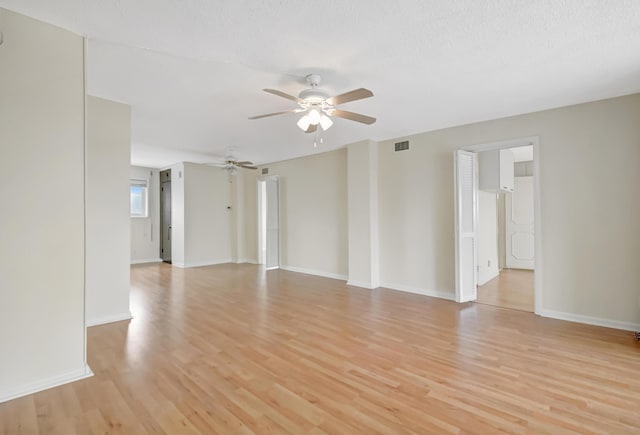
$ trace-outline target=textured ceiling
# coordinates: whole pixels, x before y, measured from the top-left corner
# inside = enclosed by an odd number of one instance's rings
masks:
[[[131,104],[133,112],[132,163],[160,167],[182,160],[205,162],[223,155],[227,146],[234,146],[237,157],[264,163],[330,150],[361,139],[382,140],[445,127],[616,96],[640,91],[640,0],[551,0],[547,1],[471,0],[333,0],[313,1],[291,0],[150,0],[128,1],[80,0],[0,0],[4,7],[88,36],[88,93]],[[325,134],[324,143],[314,150],[312,137],[298,130],[295,114],[250,121],[248,116],[294,108],[295,103],[260,91],[269,86],[295,95],[306,86],[303,76],[311,72],[323,74],[323,87],[335,95],[361,86],[373,90],[375,97],[341,106],[379,119],[370,127],[341,119]]]

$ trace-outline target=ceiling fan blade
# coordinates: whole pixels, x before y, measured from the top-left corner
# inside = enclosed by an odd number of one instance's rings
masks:
[[[304,102],[303,100],[295,96],[290,95],[285,93],[284,92],[273,89],[263,89],[263,91],[278,96],[300,103]]]
[[[294,113],[298,111],[297,109],[293,109],[291,110],[277,112],[261,115],[249,117],[248,119],[252,120],[257,119],[273,116],[278,115],[290,113]]]
[[[247,169],[255,170],[258,169],[256,166],[242,165],[238,165],[241,167]]]
[[[253,162],[249,161],[239,161],[235,163],[240,166],[245,165],[253,166]]]
[[[373,95],[372,91],[364,88],[360,88],[332,97],[328,98],[326,101],[328,104],[333,106],[341,104],[366,98],[372,97]]]
[[[306,133],[312,133],[316,131],[317,129],[317,123],[316,125],[312,124],[311,123],[305,132]]]
[[[371,117],[364,115],[348,111],[338,109],[334,109],[329,111],[329,115],[346,119],[366,124],[370,125],[376,122],[376,118]]]

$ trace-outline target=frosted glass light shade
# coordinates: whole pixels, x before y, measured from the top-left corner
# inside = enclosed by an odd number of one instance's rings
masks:
[[[315,109],[311,109],[308,114],[308,118],[311,125],[316,125],[320,122],[321,118],[319,111]]]
[[[300,118],[300,119],[297,123],[298,126],[301,130],[306,131],[309,127],[310,123],[311,124],[309,120],[309,116],[305,114],[304,116]]]
[[[333,125],[333,121],[327,116],[323,114],[322,113],[320,120],[320,124],[323,130],[327,130]]]

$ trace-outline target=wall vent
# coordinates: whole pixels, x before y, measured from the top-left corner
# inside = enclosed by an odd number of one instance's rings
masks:
[[[410,149],[409,148],[409,141],[404,141],[396,143],[395,144],[395,150],[396,152],[406,150]]]
[[[264,175],[268,174],[268,168],[262,168],[262,175]]]

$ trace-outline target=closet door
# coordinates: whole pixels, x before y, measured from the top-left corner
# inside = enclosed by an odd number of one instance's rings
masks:
[[[477,186],[476,175],[477,162],[475,154],[457,149],[455,156],[455,216],[456,290],[456,299],[459,303],[475,300],[477,296],[476,279],[476,189]]]

